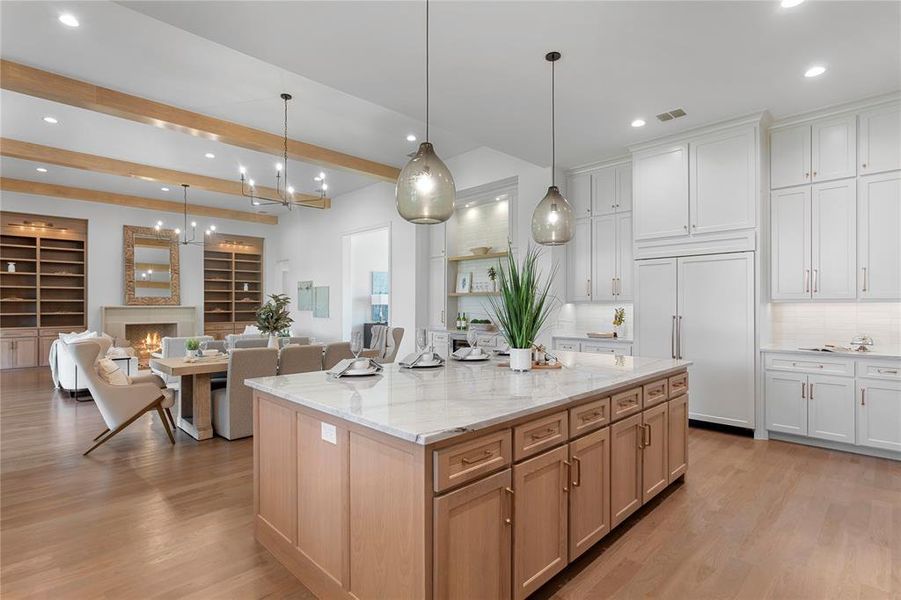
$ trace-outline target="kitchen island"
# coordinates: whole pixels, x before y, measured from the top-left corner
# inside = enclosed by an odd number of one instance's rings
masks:
[[[439,369],[402,369],[392,363],[377,377],[333,379],[321,372],[247,380],[254,391],[254,486],[256,538],[321,598],[525,598],[666,487],[683,476],[687,470],[688,361],[561,352],[562,369],[514,373],[496,362],[451,363]]]

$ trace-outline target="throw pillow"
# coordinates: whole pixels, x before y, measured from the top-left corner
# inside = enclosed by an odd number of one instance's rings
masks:
[[[130,378],[122,371],[116,362],[108,358],[103,358],[98,361],[98,374],[108,383],[112,385],[129,385],[131,382]]]

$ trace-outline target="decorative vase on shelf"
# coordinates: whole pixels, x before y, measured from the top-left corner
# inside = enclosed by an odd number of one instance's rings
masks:
[[[273,333],[269,333],[267,348],[274,349],[278,349],[279,346],[278,341],[278,337]]]
[[[249,284],[245,282],[243,285],[243,291],[247,292],[248,290],[249,292]]]
[[[532,348],[510,348],[510,370],[522,372],[531,370],[532,366]]]
[[[16,263],[14,262],[9,262],[7,266],[7,271],[10,273],[15,273],[16,271]]]

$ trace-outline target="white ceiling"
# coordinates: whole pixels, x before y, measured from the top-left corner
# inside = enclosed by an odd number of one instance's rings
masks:
[[[778,116],[901,89],[901,2],[809,2],[784,10],[777,0],[746,2],[689,2],[433,1],[431,10],[432,68],[432,115],[435,125],[543,166],[549,164],[549,68],[543,57],[548,50],[560,50],[564,57],[558,64],[558,160],[564,166],[573,166],[622,153],[628,144],[765,108]],[[128,1],[123,4],[194,33],[397,112],[423,118],[424,1],[311,2]],[[682,106],[689,116],[668,124],[657,123],[653,115]],[[823,63],[830,69],[819,79],[805,79],[802,74],[812,63]],[[649,122],[644,129],[634,130],[629,123],[638,116]]]
[[[567,168],[623,153],[628,145],[705,123],[768,108],[775,117],[901,89],[901,2],[806,2],[793,9],[781,9],[777,0],[754,2],[636,2],[494,1],[472,2],[432,0],[432,138],[444,158],[485,145],[540,165],[549,165],[549,68],[542,56],[552,48],[564,53],[557,70],[558,163]],[[417,144],[405,141],[407,132],[423,137],[423,2],[324,2],[92,2],[59,0],[32,2],[0,1],[0,52],[3,58],[280,134],[282,125],[281,91],[293,93],[288,123],[291,137],[400,167]],[[260,184],[271,185],[275,157],[9,92],[0,93],[0,135],[52,146],[227,179],[236,178],[238,165],[245,165]],[[163,194],[156,183],[48,166],[50,173],[38,175],[32,163],[7,159],[0,162],[4,176],[42,180],[141,196],[179,200],[178,189]],[[364,176],[326,168],[332,197],[373,182]],[[312,193],[319,167],[291,161],[288,171],[297,190]],[[244,199],[195,190],[190,201],[231,208],[244,208]],[[654,114],[682,106],[689,116],[667,124],[657,123]],[[829,71],[818,79],[805,79],[802,72],[813,63],[825,64]],[[75,13],[82,25],[70,30],[56,20],[61,12]],[[649,123],[637,130],[628,125],[637,116]],[[40,119],[49,114],[61,121],[53,127]]]

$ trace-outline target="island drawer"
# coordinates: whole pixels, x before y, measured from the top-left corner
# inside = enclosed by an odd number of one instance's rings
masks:
[[[598,429],[610,423],[610,397],[605,397],[573,408],[569,410],[569,433],[573,437]]]
[[[480,477],[511,464],[511,450],[512,440],[511,431],[507,429],[445,448],[434,451],[434,490],[440,492]]]
[[[639,412],[642,407],[642,387],[637,387],[613,395],[611,398],[611,420],[615,421]]]
[[[513,435],[513,450],[514,460],[518,461],[568,440],[568,414],[566,410],[527,422],[514,428]]]
[[[668,396],[668,391],[669,387],[667,378],[642,385],[642,401],[644,409],[654,406],[666,400]]]
[[[669,398],[675,398],[688,392],[688,372],[686,371],[679,374],[669,377],[668,382],[669,390]]]
[[[901,381],[901,361],[897,361],[889,359],[858,359],[857,363],[856,376],[861,377],[897,381]]]
[[[789,355],[767,354],[765,368],[769,370],[776,370],[846,376],[850,377],[854,375],[854,360],[837,357],[827,357],[800,355]]]

